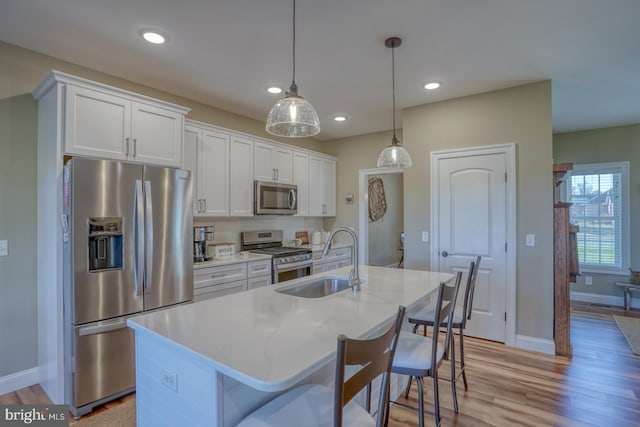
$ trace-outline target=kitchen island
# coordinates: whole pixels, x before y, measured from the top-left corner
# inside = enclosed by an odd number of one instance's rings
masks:
[[[315,278],[330,275],[347,276],[351,269],[347,267],[280,284],[147,314],[130,319],[127,324],[135,330],[136,360],[137,426],[175,425],[212,426],[233,426],[247,413],[291,387],[304,382],[318,382],[331,384],[338,335],[342,333],[354,338],[365,338],[375,335],[393,321],[399,304],[410,309],[433,294],[440,282],[452,279],[452,274],[361,266],[360,275],[365,282],[358,293],[347,290],[321,298],[307,299],[275,292]]]

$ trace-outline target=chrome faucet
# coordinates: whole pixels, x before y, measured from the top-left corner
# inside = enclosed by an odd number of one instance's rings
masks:
[[[322,254],[323,257],[327,255],[328,252],[331,248],[331,243],[334,235],[341,231],[347,232],[352,238],[354,243],[354,247],[352,249],[352,263],[353,267],[350,273],[349,278],[349,282],[351,287],[354,292],[360,291],[360,281],[358,265],[359,261],[358,260],[358,238],[355,232],[349,228],[345,227],[339,227],[332,231],[327,238],[327,240],[324,248]]]

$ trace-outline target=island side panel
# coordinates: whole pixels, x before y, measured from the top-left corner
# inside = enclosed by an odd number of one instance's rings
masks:
[[[201,361],[192,353],[170,341],[140,329],[135,329],[136,393],[137,426],[192,426],[196,427],[207,426],[216,427],[220,425],[218,418],[220,414],[219,408],[217,371]]]

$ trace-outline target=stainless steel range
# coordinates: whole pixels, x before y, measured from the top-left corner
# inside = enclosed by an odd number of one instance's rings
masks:
[[[311,275],[313,261],[312,256],[312,250],[304,248],[287,247],[283,246],[283,234],[282,230],[267,230],[265,231],[253,231],[241,233],[241,245],[242,251],[249,251],[255,253],[270,255],[272,258],[272,282],[275,284],[281,282]]]

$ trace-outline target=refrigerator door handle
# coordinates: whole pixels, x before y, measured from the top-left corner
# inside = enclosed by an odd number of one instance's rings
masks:
[[[125,319],[119,319],[119,320],[105,324],[84,327],[80,328],[78,332],[79,336],[93,335],[112,331],[128,327]]]
[[[145,268],[145,289],[146,293],[149,293],[153,279],[152,274],[153,252],[153,216],[151,186],[151,182],[146,179],[144,183],[145,197],[145,253],[146,257]]]
[[[144,275],[144,224],[142,224],[144,217],[143,190],[142,180],[136,180],[134,208],[135,210],[133,218],[134,228],[134,253],[135,251],[134,270],[135,296],[140,296],[141,292]]]

